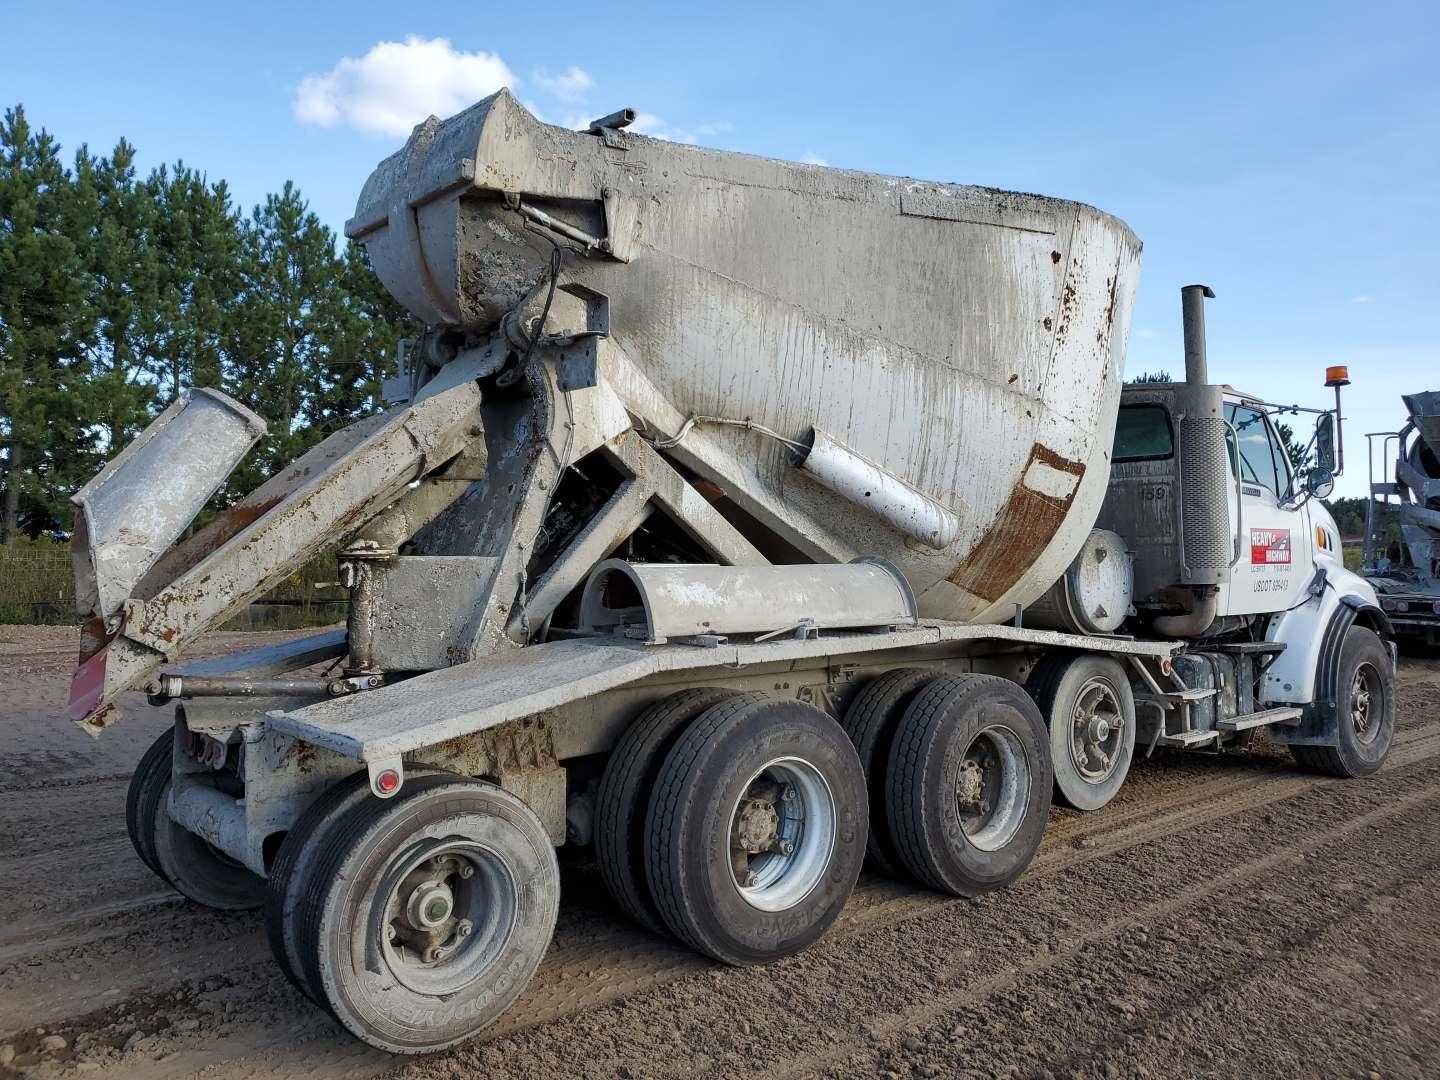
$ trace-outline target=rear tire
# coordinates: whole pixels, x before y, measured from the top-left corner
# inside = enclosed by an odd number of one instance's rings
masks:
[[[673,694],[643,710],[620,737],[607,761],[596,800],[595,855],[604,881],[612,898],[635,922],[656,933],[667,933],[645,876],[646,814],[666,756],[694,719],[716,705],[738,694],[727,689],[690,689]]]
[[[126,805],[126,824],[129,838],[137,854],[147,867],[159,876],[165,878],[155,853],[155,836],[154,823],[160,797],[167,793],[173,768],[174,730],[172,726],[159,736],[141,758],[132,776],[128,787]]]
[[[287,833],[270,867],[265,905],[265,926],[267,938],[276,962],[288,980],[310,999],[318,1001],[306,978],[293,935],[293,911],[318,853],[325,850],[322,836],[344,813],[371,796],[368,771],[362,770],[332,785],[307,807]],[[412,779],[413,771],[406,770]]]
[[[1342,778],[1359,778],[1376,773],[1388,756],[1394,733],[1395,705],[1394,672],[1389,653],[1381,639],[1368,628],[1353,625],[1347,632],[1336,675],[1337,709],[1337,746],[1293,746],[1292,753],[1301,767]]]
[[[697,950],[730,965],[752,965],[775,960],[806,948],[833,923],[852,891],[864,859],[868,807],[863,774],[854,749],[838,724],[822,711],[798,701],[746,696],[716,705],[697,718],[666,758],[647,818],[647,872],[660,913],[673,934]]]
[[[1042,660],[1027,680],[1026,688],[1035,701],[1048,728],[1050,756],[1055,778],[1055,794],[1061,802],[1080,811],[1092,811],[1101,808],[1117,794],[1128,774],[1136,741],[1134,696],[1123,668],[1113,658],[1084,654],[1053,656]]]
[[[1053,787],[1047,732],[1035,703],[1018,685],[996,676],[945,675],[932,682],[915,698],[902,719],[889,762],[886,785],[891,822],[903,864],[916,878],[940,891],[970,897],[1008,885],[1026,868],[1037,850],[1047,822]]]
[[[554,850],[542,822],[519,798],[491,784],[446,774],[409,780],[400,795],[390,801],[372,797],[355,805],[317,839],[325,843],[293,912],[293,935],[310,987],[345,1028],[369,1044],[391,1053],[414,1054],[439,1050],[475,1035],[499,1016],[525,988],[549,946],[557,918],[560,882]]]
[[[886,672],[872,680],[860,691],[844,714],[841,723],[855,747],[864,773],[869,794],[869,833],[867,841],[867,857],[873,869],[890,877],[902,876],[903,871],[889,824],[885,788],[885,773],[896,729],[905,710],[920,690],[939,675],[934,670],[901,668]]]
[[[267,882],[243,865],[218,850],[205,840],[174,822],[169,816],[168,805],[171,782],[167,776],[163,791],[155,806],[151,823],[153,830],[156,857],[163,875],[177,891],[196,903],[218,910],[251,910],[263,906]]]

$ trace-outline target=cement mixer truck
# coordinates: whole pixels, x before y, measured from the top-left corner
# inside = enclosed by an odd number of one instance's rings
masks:
[[[1392,627],[1367,584],[1343,568],[1335,524],[1317,501],[1338,469],[1339,407],[1319,411],[1306,469],[1294,470],[1275,434],[1274,407],[1208,379],[1201,285],[1185,289],[1186,381],[1121,388],[1141,246],[1123,222],[1076,202],[713,152],[629,134],[626,110],[574,132],[538,122],[505,90],[447,120],[429,119],[367,180],[349,226],[388,289],[426,325],[386,387],[393,406],[336,433],[199,529],[192,519],[265,428],[263,420],[220,392],[198,391],[175,403],[77,495],[76,589],[84,622],[69,717],[97,735],[116,718],[117,696],[140,688],[175,717],[135,770],[126,819],[138,857],[191,901],[221,909],[262,908],[276,962],[293,984],[362,1040],[395,1053],[429,1052],[475,1035],[515,1001],[547,951],[561,899],[556,847],[588,844],[619,910],[639,924],[726,964],[757,965],[803,950],[833,923],[864,865],[960,897],[1003,888],[1028,866],[1054,799],[1092,811],[1116,795],[1136,754],[1163,748],[1228,754],[1262,728],[1308,768],[1358,778],[1382,765],[1394,730]],[[336,546],[350,611],[345,627],[218,659],[184,662],[185,649],[315,554]]]
[[[1370,497],[1367,505],[1362,572],[1377,592],[1382,609],[1389,614],[1399,637],[1428,646],[1440,645],[1440,390],[1401,395],[1409,417],[1399,431],[1367,433]]]

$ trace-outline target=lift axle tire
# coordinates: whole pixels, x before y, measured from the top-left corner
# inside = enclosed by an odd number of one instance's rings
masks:
[[[645,875],[645,818],[665,757],[697,716],[737,694],[735,690],[700,688],[674,693],[642,710],[618,740],[607,761],[596,798],[595,853],[601,875],[612,898],[631,919],[655,933],[668,933],[656,906]]]
[[[1026,682],[1026,689],[1036,703],[1049,731],[1050,756],[1055,778],[1055,798],[1076,810],[1093,811],[1105,806],[1119,791],[1131,766],[1136,738],[1134,695],[1124,670],[1113,658],[1084,654],[1065,654],[1043,658]]]
[[[286,979],[309,998],[316,999],[307,981],[290,930],[293,925],[292,914],[298,895],[297,882],[302,880],[323,845],[312,842],[347,810],[370,796],[368,772],[362,770],[332,785],[307,807],[285,835],[270,867],[264,913],[266,934],[273,955]]]
[[[1394,737],[1395,705],[1394,672],[1389,653],[1381,639],[1367,627],[1351,626],[1346,634],[1335,678],[1337,725],[1336,746],[1291,746],[1292,754],[1303,768],[1342,778],[1358,778],[1370,775],[1379,769],[1388,755]]]
[[[660,913],[672,933],[698,951],[731,965],[753,965],[772,961],[805,949],[833,923],[852,891],[864,859],[868,812],[864,776],[854,749],[839,724],[818,709],[796,700],[743,696],[715,705],[695,720],[666,758],[647,816],[647,873]]]
[[[1034,701],[1015,683],[991,675],[943,675],[924,688],[905,712],[891,754],[887,775],[889,813],[902,863],[918,880],[940,891],[968,898],[1009,885],[1028,866],[1041,842],[1054,790],[1047,731]]]
[[[365,1042],[394,1054],[434,1052],[473,1036],[498,1017],[525,988],[548,948],[557,918],[560,886],[556,855],[541,820],[519,798],[490,783],[446,774],[408,779],[400,795],[387,801],[372,797],[354,806],[322,834],[326,850],[313,868],[293,912],[295,938],[309,984],[341,1024]]]
[[[899,667],[873,679],[862,688],[845,712],[841,722],[857,751],[869,793],[869,833],[867,841],[867,858],[873,870],[892,877],[902,876],[903,872],[889,824],[885,790],[885,774],[894,735],[905,709],[922,688],[939,675],[933,670]]]
[[[162,875],[174,888],[188,899],[212,909],[239,911],[256,909],[264,904],[267,882],[242,864],[221,852],[207,841],[176,823],[169,816],[168,803],[172,780],[168,776],[159,797],[154,803],[148,824],[152,831],[156,858]]]
[[[145,752],[138,763],[129,783],[126,802],[126,825],[129,838],[138,856],[150,870],[163,878],[163,873],[155,853],[155,836],[154,823],[160,797],[168,791],[173,766],[174,730],[172,726],[166,729]]]

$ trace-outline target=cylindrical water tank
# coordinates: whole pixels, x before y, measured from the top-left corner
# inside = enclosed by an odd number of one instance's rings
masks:
[[[1080,634],[1113,633],[1120,627],[1130,610],[1133,590],[1133,577],[1131,560],[1123,539],[1113,531],[1095,529],[1065,573],[1023,614],[1026,625]]]

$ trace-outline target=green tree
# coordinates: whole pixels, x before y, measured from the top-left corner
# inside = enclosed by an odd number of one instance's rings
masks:
[[[230,327],[227,389],[269,421],[269,432],[232,478],[231,488],[236,494],[247,491],[324,437],[325,408],[317,387],[340,329],[344,304],[339,292],[340,267],[333,234],[310,210],[292,183],[287,182],[280,194],[268,196],[264,204],[256,207],[241,234],[240,270],[242,289]]]
[[[1292,473],[1298,478],[1306,465],[1306,445],[1297,441],[1295,437],[1293,428],[1290,424],[1276,421],[1276,431],[1291,465]]]
[[[0,130],[0,433],[4,449],[4,494],[0,512],[0,541],[10,545],[22,526],[33,535],[60,524],[68,509],[57,493],[81,452],[88,370],[79,354],[94,325],[94,313],[85,302],[88,285],[84,224],[73,197],[71,178],[58,157],[59,147],[48,133],[31,127],[21,106],[6,111]]]

